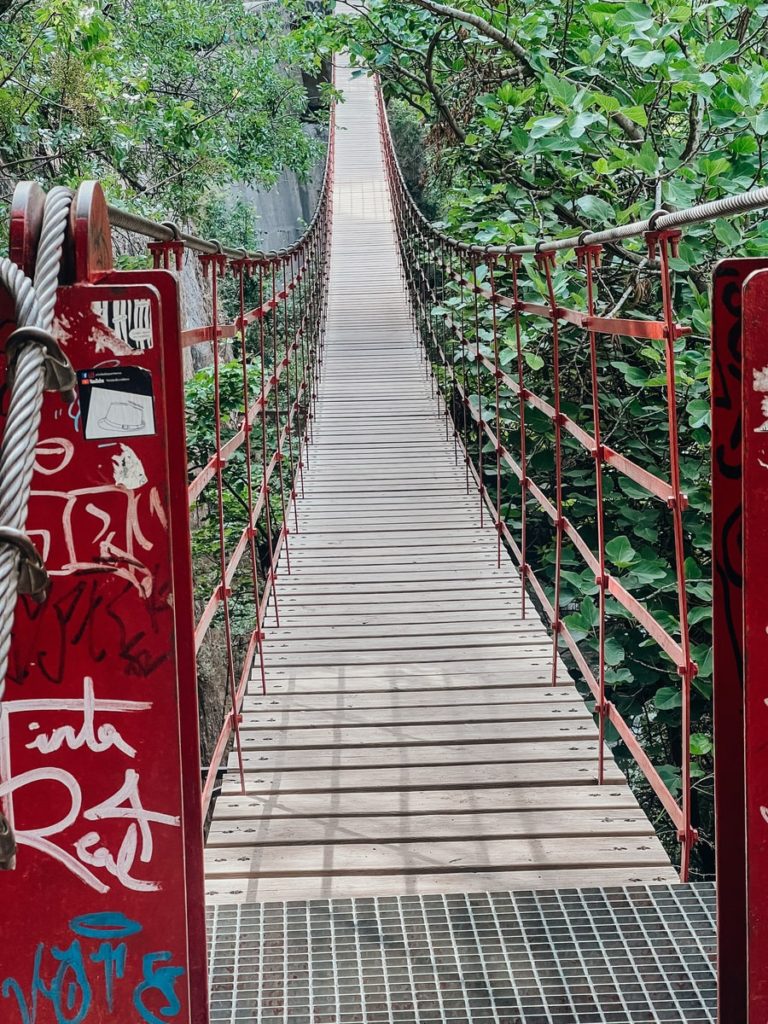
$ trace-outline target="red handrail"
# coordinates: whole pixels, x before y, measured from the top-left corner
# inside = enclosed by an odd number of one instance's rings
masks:
[[[480,496],[481,515],[486,508],[515,559],[523,584],[522,615],[526,614],[525,589],[531,587],[553,629],[552,681],[555,685],[560,646],[568,649],[595,699],[600,733],[598,779],[603,783],[605,723],[611,722],[675,826],[681,846],[681,878],[687,879],[692,847],[698,837],[691,823],[690,732],[691,685],[697,670],[691,654],[686,591],[683,512],[688,502],[681,488],[675,385],[675,341],[690,331],[675,321],[669,260],[676,252],[680,230],[676,227],[657,228],[660,216],[638,226],[660,268],[662,315],[658,321],[595,316],[595,275],[603,245],[586,234],[571,242],[586,290],[586,310],[563,307],[556,298],[553,273],[557,251],[566,247],[560,242],[503,248],[466,245],[434,229],[418,209],[405,184],[390,135],[385,104],[380,88],[378,94],[381,135],[400,251],[417,322],[428,353],[453,392],[461,412],[453,412],[454,437]],[[682,705],[681,796],[678,800],[648,757],[633,730],[605,694],[606,598],[611,596],[661,648],[680,676]],[[669,443],[669,478],[648,470],[602,443],[597,353],[600,334],[664,340],[667,420]],[[669,507],[674,541],[679,640],[674,637],[607,567],[603,475],[606,466],[620,473]],[[598,591],[598,668],[590,664],[560,612],[563,543],[567,539],[594,575]],[[564,511],[563,442],[566,433],[586,451],[594,462],[597,551],[593,550]],[[591,432],[566,413],[561,404],[561,325],[572,324],[585,330],[589,347]],[[547,321],[550,330],[552,398],[534,393],[525,383],[522,342],[525,319]],[[527,454],[526,409],[536,409],[551,425],[555,483],[550,497],[530,475]],[[550,519],[556,536],[552,594],[547,591],[529,563],[527,512],[531,501]],[[520,483],[522,529],[516,538],[503,517],[501,506],[502,472],[510,470]],[[501,384],[517,398],[519,409],[518,451],[513,453],[501,437]],[[500,364],[498,316],[500,308],[513,317],[516,372],[510,375]],[[448,284],[458,288],[462,306],[471,294],[468,337],[461,317],[441,312],[442,330],[436,329],[434,309],[446,295]],[[529,252],[545,286],[546,302],[520,301],[521,279]],[[495,458],[496,500],[492,500],[485,483],[484,450],[489,442]],[[480,340],[480,302],[488,304],[493,340],[484,352]],[[475,362],[477,391],[470,396],[466,388],[468,358]],[[511,295],[501,293],[497,287],[501,271],[511,278]],[[468,422],[473,423],[478,445],[474,455],[468,451]],[[492,423],[484,412],[483,391],[491,396],[494,412]],[[483,287],[475,274],[479,266],[486,267],[488,287]],[[452,414],[446,398],[445,418]]]
[[[258,666],[263,692],[267,692],[263,647],[263,625],[270,601],[278,623],[278,560],[284,550],[286,572],[290,573],[289,522],[292,507],[295,533],[299,527],[296,505],[297,483],[303,494],[303,471],[308,460],[324,334],[333,184],[335,110],[331,110],[325,173],[315,214],[303,235],[290,248],[268,253],[248,253],[180,232],[174,225],[155,223],[110,207],[111,224],[155,239],[147,245],[156,267],[181,269],[185,255],[196,253],[209,286],[212,322],[182,331],[181,342],[184,348],[203,343],[212,345],[215,449],[204,465],[195,467],[187,492],[192,511],[209,486],[215,486],[218,579],[204,599],[195,626],[195,648],[197,655],[218,612],[223,618],[229,707],[207,767],[202,795],[203,815],[209,810],[217,776],[233,737],[243,792],[245,785],[239,730],[242,704],[254,664]],[[227,437],[221,414],[221,343],[239,338],[244,415],[236,430]],[[242,664],[237,666],[233,638],[232,587],[236,573],[247,553],[255,623]],[[244,455],[248,520],[230,550],[224,504],[226,466],[240,450]],[[228,271],[235,276],[238,312],[231,321],[221,322],[218,283]],[[267,549],[263,580],[256,538],[260,521],[263,525]],[[253,308],[246,309],[246,281],[256,279],[258,300]],[[254,367],[259,372],[259,392],[252,401],[248,373]],[[247,341],[247,328],[255,327],[255,338]]]

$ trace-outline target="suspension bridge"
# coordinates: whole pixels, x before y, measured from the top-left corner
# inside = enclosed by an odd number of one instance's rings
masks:
[[[7,363],[0,540],[5,559],[0,736],[4,934],[16,936],[0,958],[2,1021],[359,1022],[432,1021],[563,1022],[713,1021],[717,1018],[715,888],[687,877],[693,843],[688,715],[694,674],[687,616],[683,511],[675,401],[675,346],[686,330],[676,322],[669,262],[685,223],[766,206],[764,191],[616,229],[515,249],[466,246],[431,228],[406,193],[374,79],[354,76],[341,57],[325,181],[315,218],[295,247],[276,253],[246,253],[110,208],[93,182],[71,193],[21,185],[14,200],[9,261],[3,262],[0,316]],[[715,590],[720,692],[715,731],[746,750],[747,773],[733,759],[718,776],[722,835],[719,926],[720,1021],[766,1020],[760,880],[763,875],[760,653],[762,598],[731,571]],[[721,265],[714,288],[715,428],[715,565],[734,564],[733,533],[744,516],[745,557],[761,558],[762,352],[758,329],[768,297],[761,260]],[[558,331],[582,329],[593,354],[603,333],[664,342],[670,428],[668,470],[640,465],[602,442],[596,360],[588,422],[577,422],[560,405]],[[680,791],[668,786],[605,691],[605,638],[609,601],[637,621],[668,658],[683,703]],[[663,627],[608,565],[600,487],[609,471],[626,476],[666,508],[675,550],[679,622]],[[593,300],[601,249],[633,234],[644,236],[661,275],[661,320],[601,319]],[[183,349],[204,342],[213,349],[214,449],[187,465],[180,439]],[[565,543],[594,571],[599,603],[599,658],[589,660],[563,618],[559,591]],[[207,643],[217,647],[227,699],[223,727],[201,777],[194,662]],[[567,513],[561,464],[567,438],[593,460],[598,549],[592,549]],[[675,867],[604,740],[611,723],[680,840]],[[544,318],[553,333],[553,392],[542,397],[529,388],[520,349],[527,318]],[[212,320],[201,327],[181,323],[176,269],[198,258],[210,288]],[[557,543],[554,592],[534,569],[526,540],[526,511],[535,505],[549,520]],[[526,411],[535,409],[552,427],[554,485],[540,484],[526,459]],[[574,249],[586,284],[587,308],[562,308],[553,285],[554,253]],[[114,228],[151,238],[152,270],[115,271],[109,239]],[[215,572],[200,573],[195,515],[216,522]],[[548,289],[546,302],[522,296],[524,260],[533,259]],[[516,527],[503,516],[501,474],[511,474],[522,498]],[[225,410],[223,374],[242,372],[240,415]],[[500,360],[498,325],[504,318],[517,340],[516,362]],[[519,407],[518,448],[500,426],[503,403]],[[245,590],[256,622],[239,641]],[[741,622],[754,645],[742,660]],[[245,513],[229,500],[236,485]]]

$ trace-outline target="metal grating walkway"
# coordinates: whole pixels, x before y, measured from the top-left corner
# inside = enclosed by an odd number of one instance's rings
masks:
[[[694,1024],[715,1022],[715,895],[710,883],[695,884],[373,898],[285,903],[221,905],[209,909],[211,1024],[289,1021],[293,1024],[481,1024]]]

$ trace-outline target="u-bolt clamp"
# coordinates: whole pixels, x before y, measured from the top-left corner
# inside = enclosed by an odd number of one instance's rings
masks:
[[[16,548],[19,553],[18,583],[17,587],[18,593],[30,595],[37,603],[42,603],[46,596],[50,585],[50,580],[39,552],[27,535],[21,530],[8,526],[0,526],[0,544],[5,544]]]
[[[0,811],[0,871],[12,870],[15,866],[16,848],[16,843],[14,835],[9,822],[5,816]]]
[[[13,331],[7,341],[5,351],[8,368],[9,386],[13,387],[16,365],[20,352],[26,345],[37,344],[43,349],[45,374],[44,383],[45,390],[61,392],[65,402],[69,403],[75,400],[76,374],[70,362],[51,333],[41,328],[32,326],[22,326]]]

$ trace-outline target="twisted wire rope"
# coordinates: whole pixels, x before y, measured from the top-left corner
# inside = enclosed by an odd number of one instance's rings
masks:
[[[30,340],[19,349],[0,453],[0,526],[22,531],[25,526],[41,417],[45,380],[45,351],[42,344]],[[47,194],[33,281],[10,259],[0,259],[0,282],[15,301],[17,327],[34,327],[51,332],[63,245],[72,198],[71,191],[62,187],[55,187]],[[18,595],[20,552],[16,546],[0,539],[0,702],[4,697],[15,608]]]

